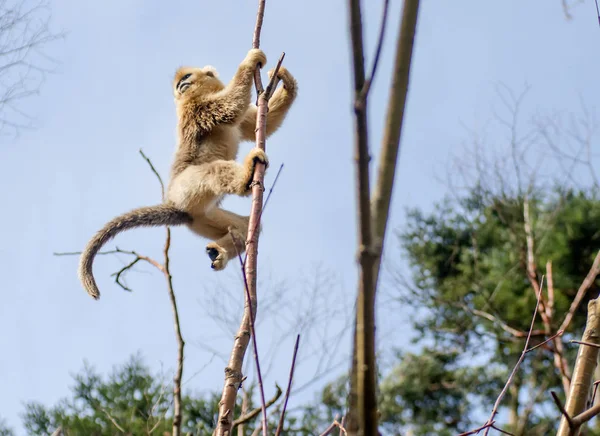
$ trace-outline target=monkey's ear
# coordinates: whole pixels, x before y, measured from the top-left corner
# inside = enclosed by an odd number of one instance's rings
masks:
[[[208,75],[209,76],[213,77],[218,78],[218,73],[215,67],[209,65],[204,67],[203,67],[202,71]]]

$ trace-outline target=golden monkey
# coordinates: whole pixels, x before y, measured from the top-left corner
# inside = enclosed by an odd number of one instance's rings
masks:
[[[255,132],[257,108],[250,103],[255,67],[266,65],[266,56],[260,49],[251,49],[230,82],[224,86],[213,67],[196,68],[184,67],[178,69],[173,80],[173,89],[178,119],[178,143],[171,169],[170,179],[163,204],[135,209],[111,220],[89,241],[81,257],[79,267],[79,277],[85,289],[93,298],[98,299],[100,294],[93,275],[92,267],[94,258],[103,245],[122,231],[140,227],[187,225],[193,232],[212,241],[205,247],[213,270],[223,270],[229,259],[244,251],[249,218],[219,208],[225,194],[250,195],[255,162],[261,162],[268,166],[268,159],[264,151],[256,147],[252,149],[240,165],[236,160],[240,140],[255,140]],[[283,85],[276,90],[268,103],[267,136],[275,132],[281,125],[297,94],[297,84],[295,78],[282,66],[277,74]]]

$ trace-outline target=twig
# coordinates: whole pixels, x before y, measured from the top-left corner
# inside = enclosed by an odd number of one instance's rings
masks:
[[[475,429],[460,434],[457,436],[468,436],[472,435],[477,434],[481,431],[488,428],[493,426],[495,422],[496,421],[491,421],[493,422],[489,422]]]
[[[500,432],[501,433],[512,436],[516,436],[514,434],[507,431],[503,430],[498,427],[494,426],[496,425],[491,425],[490,428],[492,428]]]
[[[528,353],[538,348],[543,346],[549,342],[552,341],[560,336],[565,332],[562,331],[558,331],[557,333],[548,338],[542,342],[526,350],[525,353]]]
[[[543,285],[543,277],[537,297],[536,304],[530,326],[529,332],[522,352],[509,377],[504,387],[495,402],[490,416],[487,423],[489,426],[485,427],[484,436],[488,435],[494,419],[498,411],[501,402],[519,367],[528,351],[528,347],[537,314],[540,303]]]
[[[596,11],[598,19],[599,24],[600,26],[600,8],[599,10],[598,0],[595,0]]]
[[[288,401],[290,395],[295,366],[299,344],[300,336],[298,333],[296,340],[293,353],[292,362],[288,379],[288,385],[286,391],[284,403],[280,417],[279,423],[276,431],[275,436],[279,436],[283,429],[284,419]]]
[[[584,345],[593,347],[598,348],[600,348],[600,344],[596,344],[588,342],[582,341],[571,340],[570,342],[572,343]]]
[[[184,352],[185,342],[182,336],[180,323],[177,304],[172,281],[172,276],[170,272],[170,261],[169,252],[171,241],[171,231],[167,226],[166,233],[166,239],[164,249],[164,263],[165,269],[164,273],[167,283],[167,287],[170,300],[174,323],[174,327],[178,346],[177,355],[177,368],[174,377],[174,404],[173,427],[173,436],[177,436],[181,433],[182,415],[181,386],[183,372]]]
[[[346,415],[345,414],[342,418],[341,423],[339,434],[339,436],[342,436],[347,435],[345,428]]]
[[[355,104],[358,106],[362,106],[367,98],[376,74],[385,35],[385,31],[387,27],[387,22],[389,6],[389,0],[384,0],[384,3],[382,13],[381,23],[380,23],[378,40],[376,48],[375,55],[371,71],[368,78],[367,78]]]
[[[150,168],[157,178],[160,184],[161,188],[161,197],[164,201],[165,190],[164,185],[162,178],[156,169],[151,161],[144,153],[142,149],[140,149],[139,152],[141,155],[146,161]]]
[[[555,392],[551,390],[551,395],[560,412],[566,420],[570,429],[573,428],[573,423],[571,418],[568,413],[565,409],[562,403]]]
[[[348,435],[347,434],[347,432],[343,424],[338,421],[337,416],[334,420],[319,436],[325,436],[329,435],[332,431],[339,427],[340,430],[340,434]]]
[[[253,419],[262,412],[262,404],[261,407],[256,408],[250,412],[247,413],[233,421],[232,425],[232,429],[236,428],[236,427],[245,423]],[[274,396],[266,403],[266,408],[268,408],[274,404],[280,397],[282,393],[281,388],[276,384],[276,392]]]

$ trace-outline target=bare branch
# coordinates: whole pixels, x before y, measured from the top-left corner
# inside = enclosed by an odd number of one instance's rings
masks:
[[[238,426],[243,424],[253,419],[260,414],[263,408],[261,404],[261,407],[256,408],[250,412],[247,413],[233,421],[232,425],[232,429],[234,429]],[[265,404],[266,408],[268,408],[274,404],[280,397],[282,393],[281,388],[276,384],[276,392],[272,398],[267,402]]]
[[[257,261],[260,219],[262,214],[265,166],[258,162],[255,167],[252,184],[252,202],[246,244],[246,260],[242,263],[244,267],[244,282],[246,290],[246,302],[244,312],[238,334],[235,339],[232,353],[225,371],[225,383],[220,403],[216,434],[222,436],[230,433],[232,421],[231,413],[242,378],[242,365],[251,334],[253,340],[263,407],[263,435],[267,435],[267,420],[265,403],[260,370],[258,363],[255,335],[249,331],[254,329],[254,321],[257,311]],[[273,74],[268,92],[264,92],[259,68],[263,66],[258,66],[254,76],[257,93],[256,146],[264,150],[266,143],[266,127],[269,95],[277,82],[277,75]],[[265,0],[259,0],[257,16],[253,39],[253,48],[260,48],[260,38],[266,2]],[[283,59],[283,54],[278,65],[280,66]]]
[[[288,401],[290,395],[295,366],[299,344],[300,336],[298,333],[296,340],[292,360],[292,364],[290,369],[290,373],[288,379],[288,385],[286,390],[285,399],[280,418],[278,426],[276,430],[275,436],[279,436],[283,429],[284,419]]]

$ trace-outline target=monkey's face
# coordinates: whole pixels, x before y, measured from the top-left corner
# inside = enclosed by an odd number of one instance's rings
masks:
[[[223,83],[219,80],[217,70],[213,67],[207,66],[203,68],[183,67],[178,69],[173,82],[174,94],[175,99],[178,100],[190,95],[208,94],[219,91],[224,88]]]

